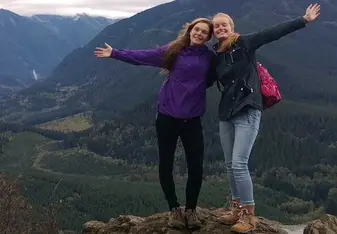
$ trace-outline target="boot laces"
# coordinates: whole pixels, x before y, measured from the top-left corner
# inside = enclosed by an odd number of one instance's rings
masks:
[[[243,224],[245,223],[245,219],[249,214],[248,210],[246,209],[241,209],[239,213],[238,212],[239,220],[236,222]]]

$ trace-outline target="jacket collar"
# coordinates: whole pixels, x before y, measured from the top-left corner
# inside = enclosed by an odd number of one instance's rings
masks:
[[[219,47],[219,43],[220,44],[218,41],[217,43],[215,43],[212,47],[214,51],[217,51]]]

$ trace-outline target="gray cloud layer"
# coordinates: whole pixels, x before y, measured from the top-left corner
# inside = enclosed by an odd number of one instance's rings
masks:
[[[12,11],[18,14],[24,15],[41,14],[51,14],[72,15],[78,13],[85,13],[93,15],[100,15],[108,17],[113,17],[130,16],[136,13],[160,4],[172,1],[173,0],[0,0],[0,8],[4,8]]]

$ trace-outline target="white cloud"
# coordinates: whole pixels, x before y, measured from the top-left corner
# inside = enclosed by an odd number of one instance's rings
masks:
[[[49,14],[72,15],[79,13],[86,13],[92,15],[99,15],[112,18],[117,17],[128,17],[133,15],[139,12],[157,5],[168,2],[173,0],[1,0],[0,8],[3,8],[14,12],[21,15],[25,15],[29,16],[35,14]]]

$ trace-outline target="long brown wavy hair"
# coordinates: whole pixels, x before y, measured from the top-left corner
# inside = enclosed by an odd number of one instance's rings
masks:
[[[207,40],[209,40],[212,38],[213,30],[213,25],[211,20],[206,18],[197,18],[190,23],[186,23],[176,39],[173,41],[169,43],[169,46],[165,52],[162,64],[164,71],[162,72],[166,73],[172,69],[176,60],[176,59],[180,52],[183,48],[189,46],[191,42],[190,39],[190,33],[194,26],[199,23],[205,23],[207,24],[209,28],[209,32]]]
[[[233,32],[231,33],[227,39],[221,42],[219,42],[220,44],[217,51],[220,52],[224,52],[230,49],[233,45],[238,39],[240,36],[239,34],[234,32],[234,29],[235,27],[233,19],[227,14],[223,13],[218,13],[213,17],[212,22],[213,22],[215,18],[220,17],[226,17],[229,21],[229,23],[231,27]]]

